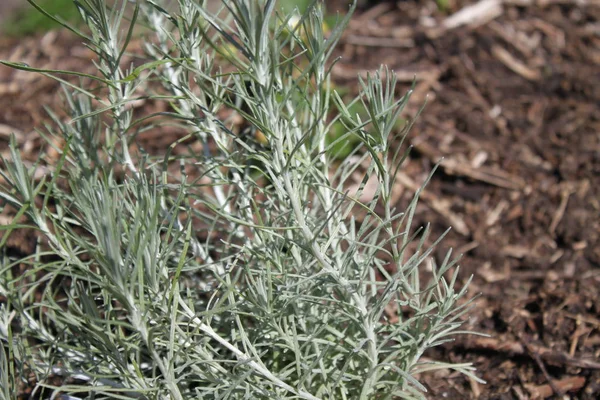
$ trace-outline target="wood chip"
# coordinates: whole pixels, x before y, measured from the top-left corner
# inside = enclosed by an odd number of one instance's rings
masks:
[[[564,190],[562,193],[561,201],[554,215],[549,228],[550,235],[554,235],[557,227],[561,221],[564,216],[567,206],[569,198],[572,192],[568,190]]]
[[[534,52],[539,46],[542,38],[540,32],[535,32],[529,36],[522,32],[518,31],[507,23],[506,22],[500,23],[493,21],[488,24],[489,28],[505,40],[507,44],[511,45],[520,52],[523,56],[528,58],[533,56]]]
[[[443,20],[440,25],[430,29],[427,33],[429,37],[436,38],[442,36],[446,31],[466,25],[473,27],[480,26],[489,22],[503,14],[502,0],[481,0],[481,1],[463,8],[452,15]]]
[[[486,262],[481,269],[478,269],[477,274],[481,276],[487,283],[492,283],[507,280],[510,274],[506,271],[497,271],[491,268],[491,262]]]
[[[522,190],[526,183],[519,177],[509,174],[504,171],[489,167],[482,166],[478,168],[474,168],[467,162],[462,162],[452,158],[442,159],[440,164],[446,173],[450,175],[465,176],[475,180],[487,183],[491,185],[513,190]],[[422,141],[413,143],[414,147],[420,152],[428,156],[432,162],[438,162],[444,156],[426,142]]]
[[[489,212],[486,217],[485,224],[489,227],[494,225],[499,221],[500,217],[504,211],[509,205],[509,203],[505,200],[501,200],[494,209]]]
[[[526,256],[531,254],[533,251],[529,248],[524,246],[514,245],[507,245],[501,250],[501,254],[502,254],[506,256],[514,258],[519,259],[525,258]]]
[[[538,70],[534,70],[515,58],[512,54],[502,47],[497,45],[493,45],[491,51],[493,56],[497,58],[501,62],[508,68],[524,78],[532,81],[536,81],[541,79],[541,74]]]
[[[558,380],[553,380],[554,386],[564,393],[571,391],[576,391],[584,387],[586,383],[586,379],[581,376],[573,376],[565,378]],[[550,384],[539,385],[539,386],[528,384],[524,384],[525,388],[530,392],[532,398],[539,399],[545,399],[550,397],[554,395],[555,391]]]
[[[483,0],[469,6],[463,8],[457,12],[445,19],[441,24],[447,29],[453,29],[463,25],[480,25],[490,21],[496,18],[502,14],[502,2],[499,0]]]

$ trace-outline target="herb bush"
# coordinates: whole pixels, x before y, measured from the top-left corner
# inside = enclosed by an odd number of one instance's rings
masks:
[[[212,13],[197,1],[179,0],[174,8],[156,1],[118,2],[110,10],[103,0],[74,0],[87,29],[70,28],[96,55],[97,76],[39,69],[22,64],[2,62],[9,66],[51,76],[63,83],[69,120],[56,116],[44,135],[54,137],[60,157],[52,163],[42,155],[34,166],[24,164],[13,139],[2,173],[1,205],[18,211],[13,223],[3,227],[2,248],[13,230],[28,227],[38,230],[40,238],[36,252],[20,260],[3,251],[0,266],[0,396],[10,400],[27,385],[34,385],[32,397],[104,399],[353,399],[424,398],[425,388],[417,379],[420,373],[446,367],[473,376],[470,364],[450,364],[421,358],[426,350],[467,332],[458,330],[472,303],[465,298],[466,286],[455,291],[458,269],[450,253],[438,266],[431,258],[427,229],[412,227],[419,192],[402,213],[392,203],[393,181],[408,151],[399,151],[408,128],[394,136],[394,126],[411,92],[396,100],[394,74],[383,69],[360,82],[360,95],[348,104],[331,88],[331,54],[353,9],[325,36],[321,4],[312,3],[301,16],[279,14],[274,1],[229,0]],[[157,157],[146,153],[135,141],[139,133],[173,124],[188,132]],[[167,103],[170,110],[135,118],[132,103],[140,99]],[[145,55],[135,54],[136,64],[122,65],[133,36],[143,34]],[[341,163],[330,150],[352,136],[361,144]],[[380,184],[373,198],[363,204],[359,200],[368,179],[374,175]],[[347,191],[360,163],[368,165],[358,191]],[[335,124],[342,124],[346,133],[331,142],[327,134]],[[355,103],[363,104],[367,119],[349,111]],[[34,172],[43,164],[51,173],[39,181]],[[242,133],[235,131],[241,116],[247,127]],[[433,268],[423,275],[425,262]]]

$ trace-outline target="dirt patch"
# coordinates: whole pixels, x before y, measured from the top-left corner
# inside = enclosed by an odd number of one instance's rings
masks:
[[[418,223],[430,222],[435,237],[449,226],[454,226],[436,257],[441,258],[448,246],[463,254],[461,278],[464,283],[471,274],[475,275],[470,292],[482,294],[465,327],[491,335],[488,339],[469,335],[428,355],[457,362],[474,362],[487,385],[482,385],[449,371],[423,377],[431,399],[519,399],[560,397],[588,399],[600,398],[600,297],[597,288],[600,283],[600,82],[600,4],[592,2],[544,1],[473,2],[456,0],[443,12],[432,2],[405,1],[372,5],[356,14],[339,50],[343,58],[335,70],[336,79],[346,83],[362,72],[388,63],[407,89],[416,73],[417,78],[411,109],[406,116],[414,115],[427,96],[427,104],[408,138],[414,149],[400,179],[400,203],[406,204],[416,187],[443,156],[441,165],[426,190],[417,217]],[[0,67],[0,151],[6,152],[7,131],[17,129],[23,151],[34,160],[40,139],[29,132],[47,118],[40,106],[55,103],[56,86],[50,80]],[[92,55],[68,35],[60,33],[19,42],[0,41],[0,58],[65,69],[87,69]],[[16,252],[27,252],[26,235],[9,244]],[[456,26],[458,13],[472,10],[467,25]],[[467,8],[482,3],[488,9]]]
[[[523,2],[500,7],[496,14],[473,14],[469,22],[482,25],[445,29],[450,17],[419,3],[407,1],[395,5],[383,3],[367,11],[368,24],[358,18],[343,50],[345,68],[375,69],[382,62],[394,68],[399,78],[408,80],[415,71],[422,75],[415,88],[414,103],[416,107],[428,96],[428,104],[410,134],[414,152],[405,174],[418,179],[443,157],[438,174],[431,181],[419,216],[421,224],[431,220],[434,231],[440,234],[449,224],[457,227],[444,243],[465,253],[462,263],[464,277],[474,273],[473,290],[483,295],[469,322],[470,328],[490,334],[491,339],[465,338],[443,349],[444,356],[456,361],[474,361],[488,385],[482,386],[460,377],[443,383],[427,377],[431,398],[549,398],[555,395],[567,395],[589,400],[600,396],[598,355],[600,297],[596,288],[600,280],[600,107],[600,55],[599,6]],[[474,2],[457,2],[451,12],[467,9]]]

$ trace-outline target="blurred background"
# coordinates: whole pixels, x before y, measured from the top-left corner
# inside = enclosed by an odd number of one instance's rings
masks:
[[[406,0],[402,1],[361,1],[337,51],[342,60],[332,69],[336,88],[349,97],[357,92],[356,78],[386,63],[402,83],[402,94],[414,84],[414,94],[399,126],[414,119],[422,106],[427,103],[407,139],[413,150],[399,177],[395,195],[401,210],[437,163],[441,166],[423,193],[417,217],[419,224],[431,223],[433,240],[449,226],[453,228],[435,256],[441,259],[449,246],[462,255],[461,281],[474,276],[470,294],[481,296],[465,327],[492,335],[488,338],[469,336],[439,348],[430,357],[475,363],[487,386],[448,371],[422,377],[432,399],[534,399],[545,398],[600,399],[600,137],[600,0]],[[93,71],[91,54],[74,35],[56,28],[22,0],[0,0],[0,59],[22,61],[37,67]],[[26,159],[35,160],[39,151],[53,152],[33,130],[49,120],[43,106],[60,109],[57,85],[48,78],[0,67],[0,151],[4,156],[10,133],[15,133]],[[182,132],[162,132],[161,136],[139,136],[147,151],[160,151]],[[77,16],[70,0],[38,1],[51,12],[69,20]],[[31,252],[36,239],[25,232],[11,236],[8,246],[25,255]],[[326,1],[333,22],[337,11],[346,12],[348,1]],[[280,2],[286,12],[305,3],[289,0]],[[140,111],[157,106],[149,102],[139,105]]]

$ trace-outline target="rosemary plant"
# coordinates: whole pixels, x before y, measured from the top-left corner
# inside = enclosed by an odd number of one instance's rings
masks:
[[[45,135],[60,137],[58,162],[41,158],[33,167],[22,160],[14,140],[4,164],[0,206],[17,210],[13,223],[2,227],[2,248],[14,229],[33,228],[40,233],[36,253],[20,258],[3,250],[0,266],[0,398],[13,398],[23,387],[33,385],[33,396],[97,399],[369,399],[424,398],[426,389],[417,378],[426,371],[449,367],[473,377],[470,364],[450,364],[421,358],[428,349],[448,341],[456,334],[472,302],[465,298],[466,286],[455,291],[458,269],[449,251],[438,267],[431,259],[428,230],[411,226],[419,195],[400,213],[391,197],[398,169],[407,154],[398,142],[410,128],[396,135],[393,128],[411,93],[397,99],[395,75],[384,68],[360,82],[360,95],[348,104],[333,89],[330,80],[333,50],[353,9],[329,32],[324,34],[322,4],[314,2],[302,15],[281,15],[273,0],[230,0],[217,9],[195,0],[181,0],[169,5],[156,0],[116,1],[110,9],[103,0],[74,0],[87,29],[68,26],[96,55],[97,75],[37,69],[20,63],[1,63],[56,78],[63,83],[69,119],[50,114],[54,122]],[[173,124],[186,133],[159,156],[148,155],[135,138],[142,132],[165,129]],[[352,156],[339,164],[329,150],[351,136],[361,139]],[[144,116],[135,115],[132,103],[140,100],[167,103],[166,111]],[[359,202],[367,180],[373,176],[380,186],[367,203]],[[348,192],[351,177],[358,175],[358,165],[368,165],[358,192]],[[143,35],[143,54],[129,54],[128,49],[135,35]],[[333,142],[327,138],[333,124],[342,124],[347,133]],[[362,103],[367,119],[349,112],[353,103]],[[39,181],[34,171],[43,164],[51,173]],[[433,266],[427,282],[423,282],[425,261]]]

